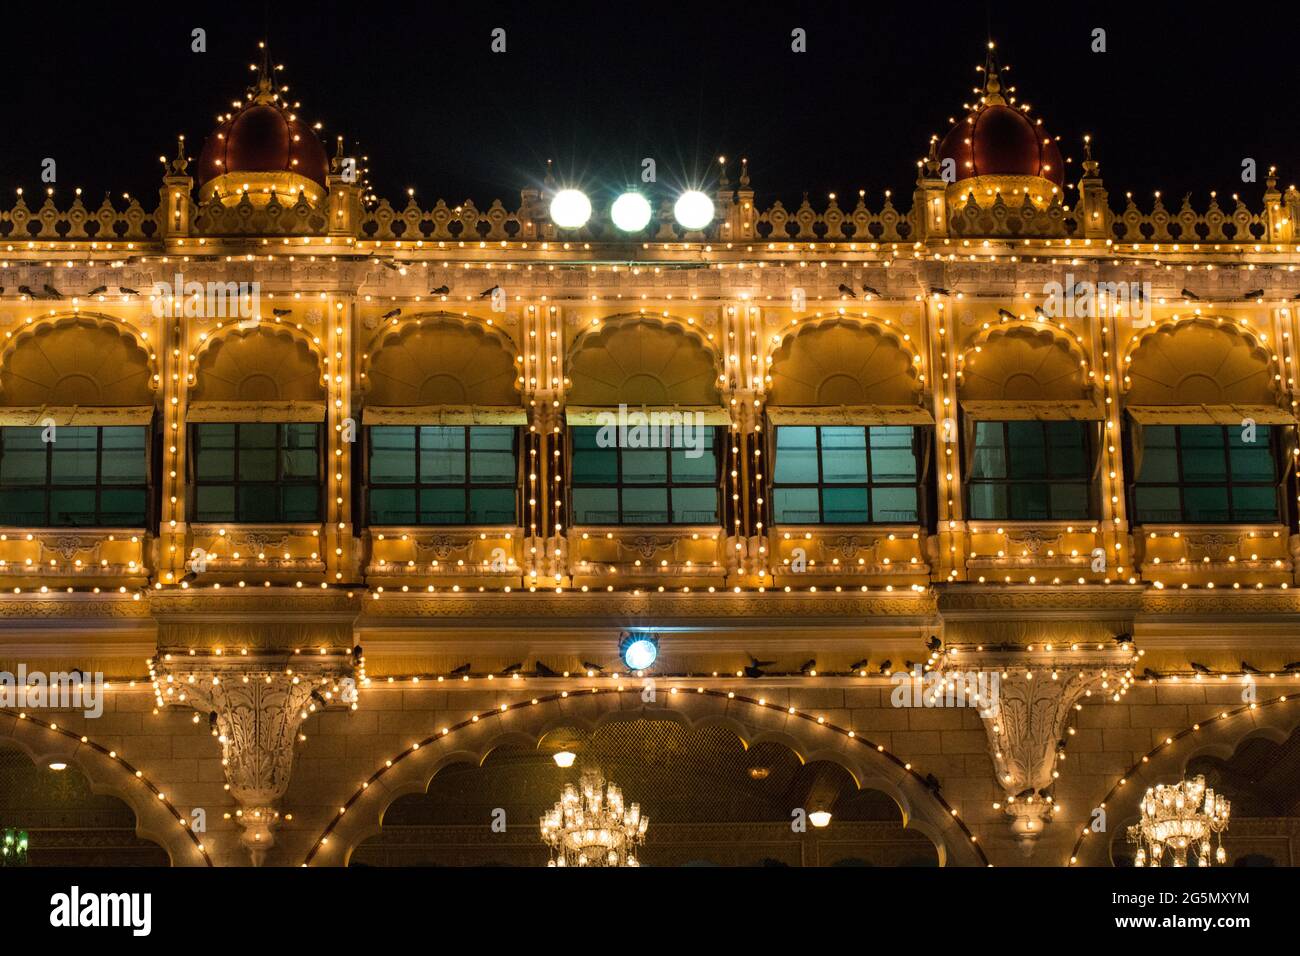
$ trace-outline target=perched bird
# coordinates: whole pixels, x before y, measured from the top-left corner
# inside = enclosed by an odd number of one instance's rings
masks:
[[[1015,795],[1015,799],[1026,799],[1033,796],[1035,792],[1034,788],[1030,787]]]
[[[904,664],[906,670],[911,671],[917,666],[915,661],[908,660],[905,659]]]
[[[765,676],[765,671],[756,666],[747,666],[743,668],[744,675],[749,678],[757,678]]]
[[[554,677],[559,676],[557,672],[547,666],[539,660],[534,663],[536,677]]]
[[[1300,661],[1285,663],[1283,670],[1288,672],[1292,672],[1300,669]]]
[[[43,285],[43,290],[49,298],[56,299],[63,299],[64,297],[62,293],[50,284],[47,283]]]
[[[931,287],[931,295],[936,295],[947,296],[951,294],[948,289],[940,287]]]
[[[1243,298],[1252,299],[1264,298],[1265,293],[1264,289],[1255,289],[1243,293]]]
[[[90,290],[87,294],[92,296],[97,295],[104,294],[107,290],[107,286],[102,285]]]
[[[1133,639],[1132,634],[1128,632],[1122,632],[1114,636],[1114,641],[1119,644],[1131,643]]]
[[[582,666],[587,670],[599,672],[603,672],[604,668],[603,665],[587,661],[582,661]]]
[[[388,259],[386,260],[380,260],[380,264],[389,269],[394,271],[398,271],[400,267],[398,265],[395,260]]]
[[[1046,799],[1050,798],[1050,787],[1046,787],[1038,790],[1038,795],[1043,798]]]
[[[517,663],[512,663],[503,668],[500,673],[504,675],[512,674],[522,669],[522,662],[515,662]]]
[[[352,650],[352,657],[355,664],[360,661],[363,655],[363,650],[362,646],[358,644]]]
[[[328,703],[324,696],[320,692],[319,690],[313,689],[310,695],[311,699],[315,701],[320,707],[326,707]]]
[[[444,284],[430,290],[430,295],[447,295],[450,291],[449,286]]]
[[[1205,674],[1210,674],[1214,672],[1208,667],[1202,664],[1193,661],[1189,663],[1194,672]]]
[[[856,293],[850,287],[842,283],[838,285],[838,291],[842,294],[852,298],[857,298]]]
[[[1244,673],[1253,674],[1259,674],[1263,672],[1244,661],[1241,661],[1241,668]]]
[[[1143,675],[1146,679],[1152,680],[1156,680],[1160,679],[1162,675],[1150,668],[1144,668]]]
[[[941,790],[941,785],[939,780],[935,777],[933,773],[927,773],[924,783],[932,791],[937,792]]]
[[[140,293],[138,291],[132,288],[119,286],[118,288],[118,292],[125,295],[137,295]]]
[[[931,635],[926,644],[927,649],[931,651],[937,651],[942,645],[942,641],[935,635]]]
[[[816,663],[815,659],[809,659],[799,666],[799,670],[801,674],[807,674],[816,667]]]
[[[868,285],[862,284],[862,289],[868,296],[872,296],[879,297],[880,293],[874,288]]]
[[[403,310],[399,307],[393,309],[381,316],[382,319],[390,319],[400,315]]]
[[[1015,314],[1004,308],[998,308],[998,314],[1002,317],[1009,320],[1018,318]]]
[[[1184,299],[1195,301],[1199,301],[1199,296],[1184,287],[1180,292]]]
[[[891,673],[892,665],[892,660],[888,659],[882,661],[878,669],[878,673],[885,675]]]
[[[1034,310],[1035,314],[1040,318],[1046,318],[1047,315],[1044,309],[1040,306],[1035,305]]]
[[[40,295],[36,293],[27,285],[19,285],[18,290],[20,293],[34,298],[40,298]]]
[[[866,667],[869,662],[869,658],[864,658],[849,665],[849,669],[852,671],[857,671]]]
[[[772,660],[762,661],[758,660],[753,654],[747,654],[751,662],[751,666],[759,668],[772,665],[776,662]]]
[[[453,676],[458,676],[466,674],[471,670],[471,663],[465,663],[453,669],[449,673]]]
[[[216,711],[211,711],[208,716],[209,726],[214,737],[217,733],[218,715]]]
[[[1065,750],[1068,742],[1064,739],[1059,739],[1057,745],[1057,749],[1061,751]]]
[[[489,298],[500,288],[499,284],[485,290],[479,293],[479,298]]]
[[[274,308],[272,310],[273,315],[280,317],[290,314],[291,310],[290,309]]]

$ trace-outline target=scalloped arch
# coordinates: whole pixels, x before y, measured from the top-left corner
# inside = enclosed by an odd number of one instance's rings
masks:
[[[1093,390],[1085,370],[1085,359],[1076,342],[1051,326],[1043,323],[996,326],[981,331],[962,354],[959,392],[962,399],[978,400],[1073,401],[1089,397]]]
[[[781,743],[803,760],[830,760],[847,771],[860,788],[878,790],[892,798],[899,807],[903,825],[926,835],[935,846],[940,865],[984,865],[985,861],[949,808],[926,787],[915,771],[865,742],[777,708],[715,692],[672,694],[670,705],[648,708],[641,702],[639,690],[607,691],[552,696],[509,708],[457,726],[450,735],[438,734],[395,759],[347,803],[347,813],[338,815],[314,843],[306,863],[322,858],[331,865],[346,865],[356,847],[379,831],[385,812],[399,796],[426,791],[436,773],[453,762],[480,763],[503,737],[535,746],[550,732],[564,726],[595,729],[609,721],[648,718],[674,721],[690,729],[717,722],[733,730],[747,747],[759,742]]]
[[[769,373],[768,399],[774,404],[800,406],[813,405],[916,404],[921,389],[919,355],[893,331],[876,321],[838,316],[802,324],[786,337],[773,355]]]
[[[568,376],[572,383],[568,399],[574,405],[721,405],[718,383],[721,370],[719,354],[701,333],[682,322],[631,313],[612,317],[577,336],[567,358]]]
[[[221,401],[325,401],[326,393],[318,354],[307,336],[289,328],[260,326],[252,329],[229,328],[209,337],[196,353],[197,368],[192,397],[196,400]]]
[[[200,849],[192,833],[178,818],[174,807],[157,796],[158,791],[147,779],[136,777],[130,765],[109,755],[108,749],[62,728],[52,730],[32,718],[20,719],[11,711],[0,711],[0,739],[14,745],[38,766],[57,759],[74,766],[87,780],[93,793],[118,798],[132,810],[136,821],[135,835],[157,845],[166,852],[172,866],[212,866],[211,862]]]
[[[155,404],[155,366],[148,344],[131,326],[96,313],[54,315],[24,326],[7,344],[0,358],[0,403],[7,405],[84,405],[135,406]]]
[[[1125,359],[1124,383],[1127,403],[1154,405],[1179,404],[1273,404],[1276,400],[1275,385],[1268,352],[1251,330],[1241,328],[1237,323],[1206,317],[1195,317],[1167,323],[1147,332],[1133,345]]]
[[[504,332],[442,312],[423,314],[401,328],[379,336],[365,368],[365,394],[367,402],[374,405],[518,405],[521,391],[514,344]]]

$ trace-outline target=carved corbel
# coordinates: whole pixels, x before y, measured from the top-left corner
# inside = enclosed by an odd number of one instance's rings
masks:
[[[162,654],[152,667],[156,695],[160,706],[182,704],[207,714],[222,748],[222,763],[229,790],[240,805],[241,844],[249,851],[253,864],[260,866],[275,840],[273,829],[279,818],[278,805],[288,788],[300,725],[313,712],[333,704],[354,706],[356,682],[352,657],[337,652],[321,655],[241,655],[237,656]]]
[[[986,732],[997,781],[1006,796],[1002,804],[1024,856],[1030,856],[1056,808],[1051,790],[1058,775],[1056,765],[1061,758],[1071,713],[1082,706],[1083,699],[1096,692],[1121,697],[1130,685],[1135,654],[1131,643],[1118,641],[1109,644],[1021,645],[998,647],[952,644],[945,649],[940,669],[948,680],[986,689],[987,699],[980,699],[980,716]]]

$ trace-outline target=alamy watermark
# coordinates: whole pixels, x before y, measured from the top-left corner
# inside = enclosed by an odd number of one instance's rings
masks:
[[[1150,322],[1151,283],[1147,282],[1105,282],[1075,281],[1074,276],[1067,272],[1064,283],[1052,281],[1044,284],[1044,313],[1050,318],[1089,318],[1098,316],[1103,303],[1109,304],[1113,312],[1121,310],[1132,319]]]
[[[103,712],[103,694],[106,686],[103,673],[55,672],[28,671],[25,664],[20,664],[17,673],[0,670],[0,708],[82,710],[85,718],[99,718]]]
[[[214,282],[186,281],[182,274],[176,273],[172,282],[154,281],[151,304],[153,315],[159,318],[234,318],[250,320],[260,317],[260,282]]]
[[[975,707],[981,711],[981,716],[997,716],[1001,674],[996,671],[979,671],[933,670],[924,674],[920,665],[915,665],[911,671],[900,671],[891,675],[891,682],[894,686],[890,696],[891,705],[895,707]]]
[[[703,413],[698,411],[628,411],[626,404],[620,404],[617,412],[603,411],[597,414],[598,432],[596,438],[597,446],[603,448],[640,449],[684,449],[686,459],[698,459],[704,455],[707,431]]]

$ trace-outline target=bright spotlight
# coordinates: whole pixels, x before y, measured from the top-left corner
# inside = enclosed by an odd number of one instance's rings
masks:
[[[677,222],[685,228],[692,231],[701,230],[708,226],[714,217],[714,206],[712,200],[702,192],[695,190],[690,190],[680,195],[674,206],[674,214]]]
[[[820,810],[808,814],[809,821],[817,828],[823,828],[829,825],[833,815],[828,811]]]
[[[553,755],[553,759],[558,767],[567,769],[573,766],[576,756],[574,753],[566,750],[558,752]]]
[[[568,229],[577,229],[586,224],[591,214],[591,204],[586,195],[577,189],[565,189],[558,192],[553,198],[550,205],[550,217],[557,227]]]
[[[643,634],[637,635],[631,634],[624,637],[620,644],[620,656],[628,668],[634,671],[646,670],[653,665],[657,658],[658,652],[658,640],[654,635]]]
[[[638,232],[644,229],[651,219],[652,209],[648,200],[638,192],[630,191],[618,196],[611,208],[611,217],[616,227],[625,232]]]

